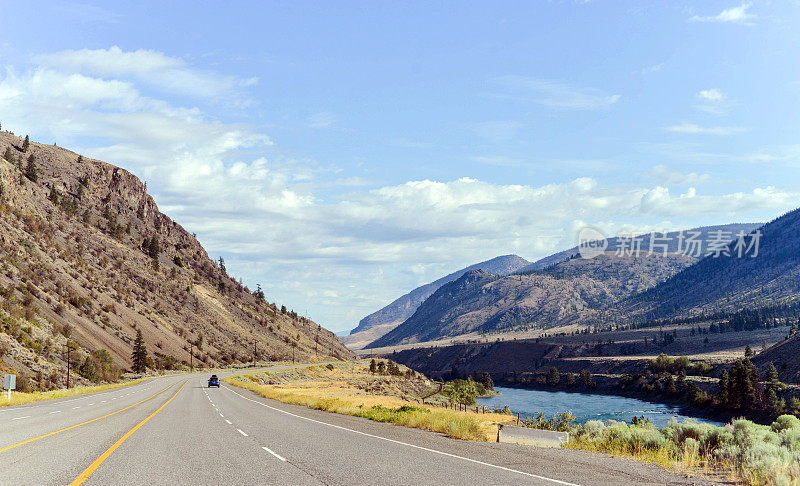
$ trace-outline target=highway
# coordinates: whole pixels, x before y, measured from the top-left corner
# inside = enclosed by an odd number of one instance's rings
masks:
[[[223,384],[221,388],[205,388],[209,373],[155,378],[136,385],[81,396],[0,409],[0,484],[273,484],[277,485],[496,484],[564,485],[569,484],[703,484],[696,479],[688,479],[633,460],[617,459],[579,451],[453,440],[435,433],[308,409],[265,399],[249,391]]]

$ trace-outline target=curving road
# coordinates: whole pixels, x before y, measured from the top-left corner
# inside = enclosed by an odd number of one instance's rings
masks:
[[[535,484],[539,485],[590,484],[701,484],[696,480],[684,478],[638,462],[569,450],[537,448],[507,444],[456,441],[434,433],[307,409],[262,398],[251,392],[223,384],[220,389],[206,389],[207,373],[158,378],[128,387],[71,398],[0,409],[0,484],[217,484],[336,485],[389,484]]]

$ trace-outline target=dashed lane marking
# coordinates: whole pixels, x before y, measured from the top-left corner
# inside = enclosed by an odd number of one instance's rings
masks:
[[[0,453],[17,447],[29,443],[69,430],[76,428],[116,414],[132,408],[135,406],[154,398],[154,397],[172,387],[175,384],[171,384],[165,388],[149,397],[142,400],[129,406],[96,418],[86,421],[64,428],[42,435],[29,439],[20,442],[0,449]]]
[[[262,449],[269,453],[281,461],[286,462],[287,460],[283,457],[273,451],[267,447],[262,447]]]
[[[388,438],[332,424],[300,415],[268,405],[262,402],[244,396],[233,390],[228,385],[224,388],[244,399],[281,413],[304,420],[357,434],[397,444],[432,453],[481,465],[546,481],[567,486],[579,486],[575,484],[567,482],[517,470],[510,468],[444,452],[433,449]]]

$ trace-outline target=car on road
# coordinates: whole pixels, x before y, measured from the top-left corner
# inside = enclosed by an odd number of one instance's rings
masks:
[[[208,387],[218,387],[219,389],[220,385],[219,378],[218,379],[217,375],[213,375],[209,378],[208,383]]]

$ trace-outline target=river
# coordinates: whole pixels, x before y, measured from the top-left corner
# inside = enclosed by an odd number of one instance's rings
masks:
[[[673,418],[679,421],[692,418],[698,421],[721,425],[719,422],[681,415],[677,407],[669,405],[620,396],[521,389],[496,386],[495,390],[501,393],[497,396],[476,399],[479,404],[493,408],[504,408],[507,404],[513,412],[522,416],[532,416],[539,411],[549,415],[571,410],[577,422],[585,422],[591,420],[613,420],[629,422],[634,416],[639,417],[643,415],[658,427],[664,426]]]

